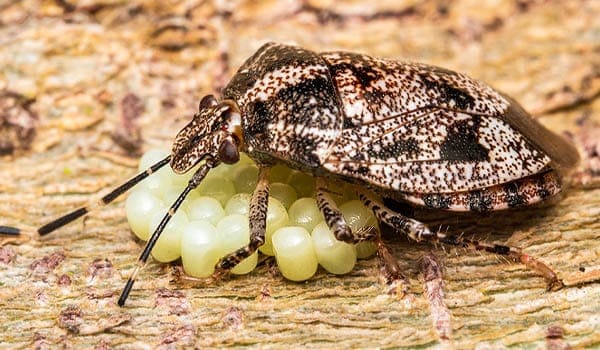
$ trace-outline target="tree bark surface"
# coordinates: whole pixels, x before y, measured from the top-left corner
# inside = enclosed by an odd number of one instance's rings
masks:
[[[556,292],[546,292],[544,279],[525,267],[490,255],[409,242],[404,238],[386,234],[387,243],[411,283],[405,297],[388,295],[380,282],[376,259],[360,261],[351,274],[335,277],[320,270],[310,281],[295,284],[282,278],[272,264],[264,264],[247,276],[231,278],[217,284],[196,285],[176,279],[180,267],[152,262],[142,271],[125,308],[119,308],[115,302],[143,247],[127,227],[123,199],[46,237],[26,236],[16,242],[3,238],[0,250],[0,348],[123,348],[195,346],[199,347],[314,348],[446,347],[463,348],[591,348],[600,346],[600,97],[600,1],[478,1],[434,2],[357,1],[341,4],[325,1],[137,1],[94,0],[86,1],[5,1],[0,11],[0,224],[32,229],[105,193],[135,173],[140,152],[155,147],[168,148],[177,131],[190,120],[202,95],[219,92],[241,63],[266,41],[293,42],[316,51],[345,50],[409,61],[418,61],[457,70],[484,81],[514,97],[548,128],[574,141],[582,158],[562,199],[553,205],[475,216],[416,213],[436,227],[490,242],[515,245],[551,266],[567,286]]]

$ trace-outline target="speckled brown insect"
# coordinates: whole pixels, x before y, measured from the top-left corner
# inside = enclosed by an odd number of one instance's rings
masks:
[[[209,170],[220,163],[236,163],[240,151],[247,152],[260,166],[259,180],[250,205],[250,244],[219,260],[214,276],[221,276],[264,244],[269,185],[267,176],[269,168],[280,163],[312,174],[318,178],[317,194],[318,204],[329,226],[339,240],[353,243],[375,238],[371,232],[352,232],[323,184],[324,177],[352,183],[364,204],[374,211],[377,218],[417,241],[425,240],[473,248],[507,256],[539,271],[548,279],[550,288],[560,288],[563,284],[549,267],[514,247],[487,244],[431,231],[426,225],[386,208],[375,194],[419,206],[438,209],[481,212],[529,205],[545,200],[561,191],[561,179],[578,161],[577,152],[571,145],[536,122],[513,100],[484,84],[459,73],[423,64],[404,63],[344,52],[318,53],[292,46],[270,43],[263,46],[243,64],[224,90],[220,102],[210,94],[201,100],[198,113],[177,135],[170,155],[102,198],[98,205],[105,205],[143,179],[168,163],[176,173],[184,173],[204,161],[151,236],[119,300],[119,306],[124,304],[139,271],[143,266],[166,224],[192,189],[197,187]],[[37,233],[44,235],[88,213],[91,205],[76,210],[38,229]],[[17,235],[22,231],[11,227],[0,227],[0,233]]]

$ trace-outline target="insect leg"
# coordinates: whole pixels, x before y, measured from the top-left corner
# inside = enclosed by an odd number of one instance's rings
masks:
[[[389,209],[374,196],[370,193],[359,189],[358,194],[359,198],[365,206],[372,210],[378,220],[387,224],[396,230],[406,233],[408,237],[418,242],[425,240],[432,241],[438,241],[442,234],[440,233],[437,234],[430,231],[426,225],[418,221],[405,216]]]
[[[387,294],[395,295],[402,297],[408,293],[409,283],[408,279],[401,270],[397,260],[392,254],[389,249],[381,239],[376,238],[377,249],[378,265],[380,273],[380,276],[382,283],[388,286]]]
[[[171,156],[167,156],[143,172],[138,174],[109,193],[104,196],[98,201],[79,208],[48,223],[37,229],[34,233],[38,233],[40,236],[44,236],[65,225],[87,214],[92,210],[108,204],[153,173],[169,163]],[[0,234],[7,235],[17,235],[28,232],[22,229],[6,226],[0,226]]]
[[[268,175],[269,171],[269,167],[261,167],[260,170],[257,185],[253,193],[250,204],[249,213],[250,243],[229,254],[217,262],[213,276],[217,280],[246,258],[253,254],[261,246],[265,243],[266,235],[266,221],[268,208],[269,186]]]
[[[376,230],[371,229],[361,230],[358,232],[353,232],[349,226],[332,198],[327,191],[325,181],[322,177],[317,179],[316,194],[317,204],[320,210],[323,215],[328,226],[333,233],[337,240],[352,244],[368,240],[373,240],[376,236]]]
[[[210,159],[199,168],[189,181],[186,187],[171,206],[147,242],[139,258],[136,266],[130,276],[119,298],[118,303],[119,306],[123,306],[125,303],[139,272],[146,264],[151,252],[164,229],[172,217],[184,201],[189,192],[198,186],[204,178],[210,169],[217,165]]]
[[[389,209],[382,203],[377,200],[371,193],[362,190],[358,190],[360,200],[369,208],[373,211],[378,220],[386,223],[396,230],[404,232],[412,239],[416,241],[427,241],[455,246],[473,250],[482,251],[505,256],[516,262],[519,262],[536,271],[542,275],[547,281],[548,285],[548,290],[556,290],[561,289],[564,285],[551,268],[536,258],[522,252],[520,248],[503,245],[487,243],[465,238],[457,235],[448,236],[440,232],[433,232],[424,224],[418,221],[404,216]]]

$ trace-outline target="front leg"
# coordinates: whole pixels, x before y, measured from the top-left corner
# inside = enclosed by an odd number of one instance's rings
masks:
[[[266,221],[268,208],[269,186],[268,175],[269,171],[269,167],[261,167],[259,171],[258,181],[250,203],[249,214],[250,241],[248,245],[242,247],[219,260],[216,265],[213,277],[217,279],[221,277],[232,269],[242,261],[254,253],[261,246],[265,243],[266,233]]]

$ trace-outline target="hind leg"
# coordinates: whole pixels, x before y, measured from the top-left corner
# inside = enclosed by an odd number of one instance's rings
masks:
[[[401,269],[396,258],[392,254],[389,249],[381,239],[382,238],[376,238],[377,249],[377,253],[379,273],[382,284],[387,285],[387,294],[399,296],[401,298],[407,295],[410,284],[409,280]]]
[[[367,207],[371,209],[379,220],[391,226],[394,230],[406,233],[408,237],[416,241],[426,241],[461,247],[474,250],[487,252],[505,256],[513,261],[521,263],[541,274],[547,280],[548,286],[548,290],[556,290],[561,289],[564,285],[551,268],[542,262],[533,257],[522,252],[520,248],[512,247],[504,245],[486,243],[457,236],[448,236],[439,232],[433,232],[424,224],[418,221],[404,216],[389,209],[369,192],[361,190],[359,190],[359,198]]]

